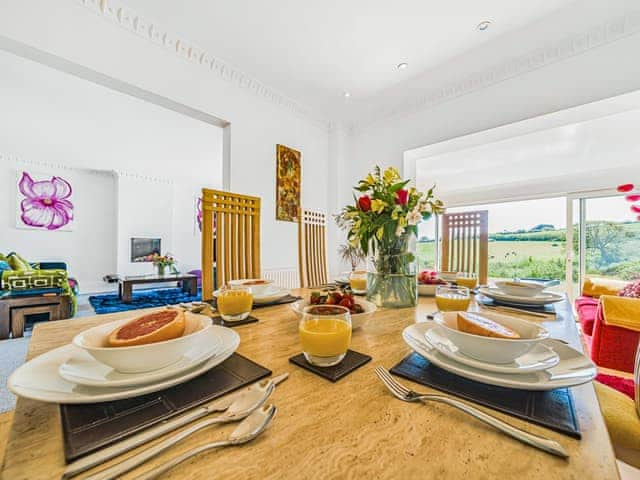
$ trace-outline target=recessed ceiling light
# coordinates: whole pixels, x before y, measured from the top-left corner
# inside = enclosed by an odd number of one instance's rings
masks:
[[[481,22],[477,25],[477,29],[481,31],[484,31],[488,29],[491,23],[491,22],[487,20]]]
[[[343,94],[344,98],[349,98],[351,97],[351,93],[349,92],[344,92]]]
[[[404,62],[397,65],[397,67],[398,70],[403,70],[407,68],[408,68],[408,63]]]

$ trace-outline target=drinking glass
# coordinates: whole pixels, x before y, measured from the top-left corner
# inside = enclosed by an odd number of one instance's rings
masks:
[[[305,308],[299,326],[299,332],[303,353],[306,359],[310,364],[321,367],[327,367],[336,365],[342,361],[345,356],[351,340],[352,325],[350,311],[345,307],[334,305],[313,305]]]
[[[468,287],[442,286],[437,286],[435,296],[436,304],[440,312],[441,311],[466,311],[470,302],[470,293]]]
[[[366,271],[354,271],[350,273],[349,281],[351,289],[355,294],[365,294],[367,291],[367,275]]]
[[[238,287],[234,288],[223,288],[217,298],[217,308],[223,320],[230,322],[245,320],[249,315],[252,309],[253,303],[253,296],[250,289],[246,287]]]
[[[470,289],[475,289],[478,284],[478,278],[476,273],[470,272],[458,272],[456,276],[456,282],[458,286],[466,287]]]

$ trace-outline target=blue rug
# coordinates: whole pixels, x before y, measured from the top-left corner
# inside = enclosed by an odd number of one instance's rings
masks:
[[[193,296],[188,293],[183,292],[181,288],[163,288],[161,289],[138,290],[133,292],[131,303],[123,303],[119,298],[118,294],[106,294],[89,296],[88,300],[97,314],[103,314],[154,307],[184,303],[195,301],[200,301],[201,297],[199,288],[197,295]]]

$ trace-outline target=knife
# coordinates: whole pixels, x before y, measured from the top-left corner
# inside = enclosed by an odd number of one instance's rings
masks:
[[[67,479],[133,449],[209,414],[226,410],[234,401],[251,389],[268,389],[270,384],[277,385],[288,378],[289,374],[285,373],[270,379],[258,382],[240,391],[225,396],[208,405],[196,408],[180,416],[145,430],[138,434],[115,444],[81,458],[67,465],[61,479]]]

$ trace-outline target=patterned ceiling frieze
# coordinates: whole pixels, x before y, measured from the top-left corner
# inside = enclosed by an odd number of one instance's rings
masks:
[[[310,120],[324,129],[329,130],[329,122],[325,119],[315,115],[310,108],[304,106],[266,86],[262,83],[227,63],[215,57],[191,41],[167,29],[158,23],[144,17],[117,0],[74,0],[105,19],[177,55],[185,60],[201,66],[223,79],[251,92],[257,96]]]

